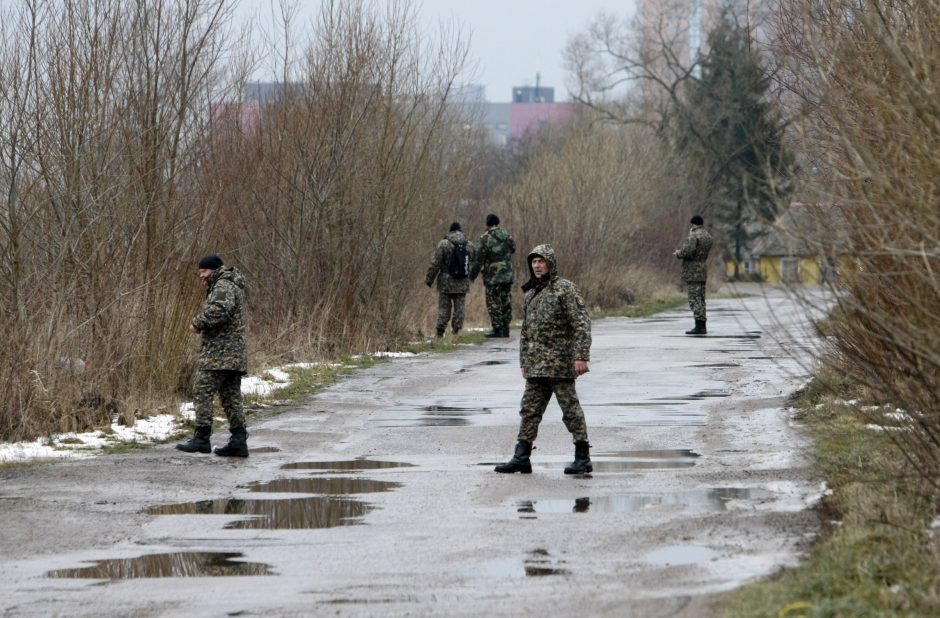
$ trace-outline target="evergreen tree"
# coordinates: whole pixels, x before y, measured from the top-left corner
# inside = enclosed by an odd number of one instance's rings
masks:
[[[725,12],[708,36],[709,51],[701,64],[701,77],[690,81],[681,110],[677,110],[678,144],[699,161],[708,181],[709,191],[701,210],[716,228],[730,240],[737,278],[742,252],[760,231],[762,222],[772,221],[792,190],[793,158],[782,142],[783,126],[775,109],[767,97],[770,80],[753,48],[750,31]]]

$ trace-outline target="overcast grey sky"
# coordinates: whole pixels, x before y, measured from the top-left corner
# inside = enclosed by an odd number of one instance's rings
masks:
[[[412,3],[417,7],[423,27],[436,32],[440,23],[453,21],[471,34],[471,55],[477,62],[477,82],[486,86],[487,99],[494,102],[510,101],[512,86],[535,85],[536,72],[540,74],[540,85],[555,87],[556,102],[568,99],[565,84],[567,75],[563,67],[562,52],[570,36],[584,30],[599,11],[617,14],[621,18],[633,15],[636,0],[425,0]],[[254,17],[261,24],[270,23],[271,0],[240,0],[237,15],[244,20]],[[318,12],[323,0],[298,0],[302,19],[306,22]],[[380,4],[397,0],[375,0]]]

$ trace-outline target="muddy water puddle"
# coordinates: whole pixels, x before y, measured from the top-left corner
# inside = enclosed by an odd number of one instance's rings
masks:
[[[526,500],[514,503],[512,510],[521,519],[537,519],[539,515],[548,515],[574,513],[628,513],[657,510],[702,513],[722,512],[742,508],[752,508],[757,504],[772,498],[774,494],[766,490],[750,488],[713,488],[686,492],[655,494],[629,494],[595,497],[586,496],[573,499]]]
[[[395,462],[360,459],[353,460],[297,462],[281,465],[281,469],[327,470],[332,471],[348,471],[355,472],[367,470],[372,470],[393,468],[414,467],[414,464],[399,462]]]
[[[282,452],[280,448],[274,447],[259,447],[257,448],[253,448],[249,449],[249,454],[262,454]]]
[[[252,492],[277,493],[301,493],[335,495],[343,495],[373,493],[389,491],[402,487],[402,483],[359,478],[341,478],[318,477],[303,479],[278,479],[271,481],[250,483],[245,487]]]
[[[473,565],[460,569],[463,574],[487,577],[510,578],[537,577],[571,574],[564,566],[566,562],[554,558],[546,549],[537,549],[527,553],[525,558],[521,561],[517,559],[497,560]]]
[[[143,512],[154,515],[219,515],[238,516],[238,520],[224,525],[225,529],[315,529],[362,524],[361,519],[375,508],[371,505],[357,500],[328,497],[310,497],[304,498],[269,499],[242,499],[232,498],[200,501],[149,507]]]
[[[243,554],[234,552],[179,552],[148,555],[131,558],[102,560],[91,566],[49,571],[46,576],[52,578],[77,578],[118,580],[144,578],[185,577],[220,577],[243,576],[276,575],[267,564],[239,561]]]
[[[472,424],[476,418],[492,415],[492,409],[485,407],[434,404],[414,408],[393,410],[376,414],[371,420],[380,427],[447,427],[468,426]]]

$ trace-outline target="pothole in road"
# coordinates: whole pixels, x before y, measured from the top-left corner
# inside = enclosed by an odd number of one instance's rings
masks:
[[[567,569],[563,568],[564,561],[558,560],[552,557],[546,549],[537,549],[529,552],[521,563],[518,559],[501,560],[475,564],[460,570],[464,573],[477,576],[507,578],[536,577],[559,575],[566,575],[570,573]]]
[[[282,465],[280,469],[309,469],[339,471],[357,471],[381,469],[407,467],[414,467],[414,464],[398,462],[381,461],[362,459],[354,459],[356,460],[297,462]]]
[[[767,490],[751,488],[713,488],[677,493],[653,494],[630,494],[596,497],[583,497],[571,499],[530,500],[515,502],[513,509],[520,519],[537,519],[539,514],[585,513],[629,513],[643,511],[668,510],[679,510],[692,513],[722,512],[732,510],[753,508],[754,504],[771,498],[773,494]]]
[[[243,553],[229,552],[178,552],[140,556],[135,558],[102,560],[91,566],[71,569],[65,569],[49,571],[45,576],[52,578],[80,578],[117,580],[143,578],[184,577],[219,577],[242,576],[275,575],[268,564],[238,561]]]
[[[273,499],[219,499],[149,507],[143,512],[154,515],[227,515],[248,517],[224,525],[225,529],[315,529],[362,524],[361,518],[375,508],[361,501],[326,497],[305,498]]]
[[[402,487],[402,483],[358,478],[337,478],[319,477],[321,478],[297,479],[281,479],[265,482],[257,482],[251,483],[246,486],[251,492],[278,493],[302,493],[336,495],[361,494],[389,491]]]
[[[674,450],[643,450],[594,453],[592,457],[593,471],[597,473],[604,472],[617,472],[641,469],[676,469],[694,467],[695,461],[700,455],[690,450],[684,449],[676,449]]]
[[[492,409],[483,407],[471,407],[433,404],[416,408],[413,412],[409,410],[391,411],[377,415],[372,422],[381,427],[400,427],[467,426],[471,424],[471,418],[475,416],[492,414]]]

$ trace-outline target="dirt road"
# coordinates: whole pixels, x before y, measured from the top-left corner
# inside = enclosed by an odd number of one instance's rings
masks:
[[[566,477],[561,471],[574,452],[554,401],[542,424],[531,475],[496,475],[491,467],[512,455],[523,383],[517,364],[518,336],[450,354],[402,359],[357,372],[302,406],[250,426],[252,456],[243,461],[180,453],[168,445],[121,455],[0,470],[0,608],[3,616],[317,616],[572,616],[701,616],[709,613],[709,596],[792,563],[815,530],[815,518],[806,508],[818,497],[819,483],[803,459],[804,438],[784,407],[786,397],[805,380],[805,371],[780,347],[805,344],[805,316],[779,292],[709,302],[708,337],[683,336],[692,319],[685,309],[645,319],[608,319],[594,322],[591,372],[577,383],[588,421],[595,471],[588,477]]]

